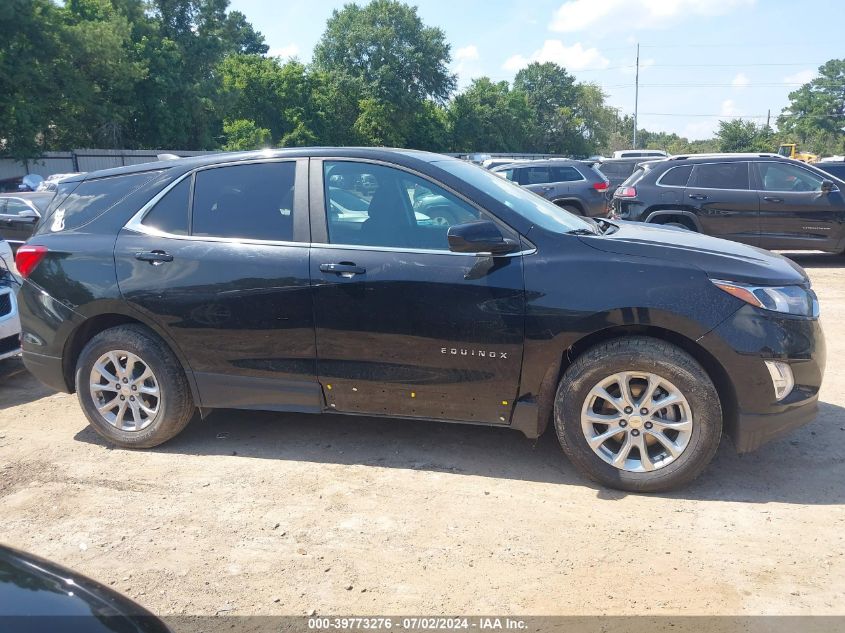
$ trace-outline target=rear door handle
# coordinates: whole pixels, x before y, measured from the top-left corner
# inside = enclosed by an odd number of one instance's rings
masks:
[[[762,200],[773,203],[780,203],[785,202],[783,198],[768,196],[764,196]]]
[[[353,263],[342,262],[340,263],[324,263],[320,265],[320,271],[324,273],[329,273],[338,275],[345,278],[351,278],[357,274],[364,274],[367,270],[363,267],[358,266]]]
[[[152,265],[159,265],[163,263],[173,261],[174,257],[170,254],[160,250],[153,250],[155,251],[138,252],[134,255],[137,260],[149,262]]]
[[[697,200],[704,200],[708,199],[708,195],[698,194],[691,194],[688,196],[690,199]]]

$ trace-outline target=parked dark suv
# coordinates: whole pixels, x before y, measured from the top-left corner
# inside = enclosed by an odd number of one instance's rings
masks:
[[[491,172],[499,174],[508,180],[515,182],[553,202],[573,214],[591,217],[604,217],[607,212],[607,200],[608,180],[588,163],[574,160],[558,159],[551,159],[543,161],[520,162],[494,168]]]
[[[613,199],[613,217],[657,224],[666,224],[769,249],[798,250],[817,250],[840,253],[845,249],[845,183],[809,165],[773,154],[724,154],[720,155],[687,155],[644,163],[615,191]]]
[[[155,446],[178,434],[195,414],[218,408],[340,413],[454,421],[512,428],[536,439],[551,419],[564,450],[578,468],[603,484],[630,490],[661,490],[682,485],[700,473],[714,455],[724,430],[743,452],[814,418],[826,356],[816,300],[804,271],[781,256],[688,232],[573,216],[543,198],[467,162],[424,152],[376,149],[304,148],[196,157],[97,172],[63,183],[33,238],[17,252],[17,266],[24,280],[19,296],[24,361],[32,373],[56,390],[75,392],[92,427],[114,445],[139,448]],[[450,221],[434,222],[414,205],[414,196],[437,197]],[[368,173],[376,185],[370,193],[340,187]],[[349,195],[359,195],[359,211],[351,212]]]

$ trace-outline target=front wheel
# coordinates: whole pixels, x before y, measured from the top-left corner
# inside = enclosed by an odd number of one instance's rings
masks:
[[[566,371],[557,390],[554,411],[555,428],[562,448],[576,467],[589,477],[607,486],[633,492],[656,492],[681,487],[699,475],[711,460],[718,447],[722,426],[722,411],[717,391],[704,369],[683,350],[662,340],[645,337],[625,337],[603,343],[585,352]]]
[[[76,391],[84,412],[94,430],[111,443],[126,448],[148,448],[161,444],[178,434],[189,422],[195,409],[187,380],[177,358],[164,342],[144,327],[136,325],[124,325],[103,331],[90,340],[80,354],[76,368]]]

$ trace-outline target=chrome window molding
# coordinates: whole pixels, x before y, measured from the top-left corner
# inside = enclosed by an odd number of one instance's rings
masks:
[[[666,188],[686,188],[690,179],[692,175],[692,169],[693,165],[678,165],[672,167],[659,176],[655,184],[656,186]],[[661,182],[666,175],[672,171],[678,169],[682,169],[686,167],[690,167],[690,173],[687,179],[687,184],[681,185],[668,185]]]

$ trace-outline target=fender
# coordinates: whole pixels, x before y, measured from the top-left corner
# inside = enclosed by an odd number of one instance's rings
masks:
[[[648,214],[644,221],[646,223],[655,223],[656,218],[668,216],[682,216],[691,220],[696,228],[696,232],[703,232],[698,218],[693,212],[682,210],[659,210],[657,211],[653,211]]]

